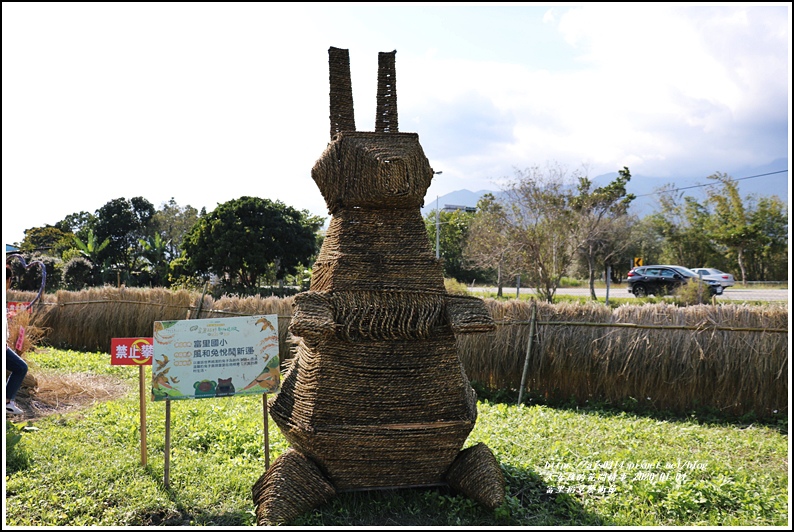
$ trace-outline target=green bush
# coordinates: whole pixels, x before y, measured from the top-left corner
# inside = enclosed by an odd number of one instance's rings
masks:
[[[16,424],[9,421],[6,425],[6,438],[5,442],[6,464],[7,472],[15,472],[26,468],[28,464],[28,457],[22,446],[19,445],[22,439],[22,431],[20,428],[23,424]]]
[[[93,285],[94,275],[94,266],[90,261],[83,257],[74,257],[67,262],[63,268],[62,279],[62,284],[66,289],[76,291]]]
[[[451,294],[458,295],[468,295],[468,290],[466,285],[454,279],[449,278],[445,278],[444,281],[446,291]]]
[[[709,304],[713,301],[709,286],[696,280],[683,284],[673,291],[674,303],[679,306],[687,306],[705,304]]]

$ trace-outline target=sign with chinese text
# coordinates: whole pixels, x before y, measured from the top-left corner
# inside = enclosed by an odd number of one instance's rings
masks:
[[[153,347],[153,340],[150,336],[145,338],[115,338],[111,339],[111,365],[134,365],[138,366],[147,365],[152,365]]]
[[[11,319],[19,312],[27,309],[29,312],[31,311],[27,307],[29,303],[21,302],[7,301],[7,319]]]
[[[278,327],[277,314],[243,317],[169,321],[154,322],[154,365],[152,369],[152,400],[207,398],[223,396],[263,394],[277,392],[280,382]]]

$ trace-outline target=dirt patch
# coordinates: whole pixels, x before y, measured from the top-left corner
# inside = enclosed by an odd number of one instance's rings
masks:
[[[7,418],[17,421],[33,420],[55,414],[60,414],[86,408],[98,402],[116,399],[121,397],[131,390],[131,385],[115,377],[82,373],[64,374],[36,373],[24,383],[16,397],[16,403],[25,414],[13,416],[7,414]]]

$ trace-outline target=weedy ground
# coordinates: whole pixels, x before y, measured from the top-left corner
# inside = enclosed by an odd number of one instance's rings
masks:
[[[785,526],[789,523],[788,422],[785,416],[769,420],[729,419],[716,412],[674,416],[631,408],[631,404],[577,407],[572,404],[549,404],[531,396],[519,407],[511,391],[488,393],[480,390],[479,418],[467,445],[483,441],[496,453],[506,480],[506,503],[495,511],[487,511],[469,499],[440,488],[345,493],[326,504],[297,518],[291,525],[496,526],[687,526],[692,525]],[[20,401],[28,416],[7,419],[5,492],[7,526],[127,526],[176,525],[250,526],[256,523],[250,488],[265,469],[263,403],[258,395],[173,402],[171,410],[172,422],[169,487],[164,486],[165,436],[164,403],[146,400],[147,465],[141,466],[138,368],[110,366],[107,354],[39,348],[28,357],[39,388]],[[267,425],[272,462],[288,445],[272,421]]]

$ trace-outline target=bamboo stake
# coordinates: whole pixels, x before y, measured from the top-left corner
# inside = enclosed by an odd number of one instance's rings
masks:
[[[530,329],[527,343],[527,347],[519,392],[518,401],[517,405],[521,405],[523,393],[526,383],[529,362],[535,328],[536,306],[533,302],[530,323]]]

